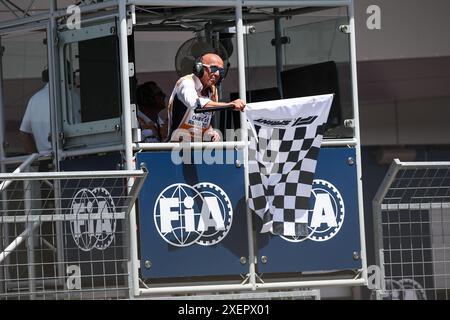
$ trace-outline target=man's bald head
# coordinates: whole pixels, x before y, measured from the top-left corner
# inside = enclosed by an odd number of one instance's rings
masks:
[[[204,63],[210,65],[215,65],[219,67],[223,67],[223,62],[222,58],[218,55],[213,53],[208,53],[202,56],[202,63]]]

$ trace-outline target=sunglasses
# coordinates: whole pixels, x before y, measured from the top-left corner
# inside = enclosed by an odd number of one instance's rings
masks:
[[[221,78],[224,78],[225,76],[225,69],[223,68],[217,67],[219,66],[211,65],[203,64],[203,66],[205,66],[209,68],[211,72],[212,73],[216,73],[218,71]]]

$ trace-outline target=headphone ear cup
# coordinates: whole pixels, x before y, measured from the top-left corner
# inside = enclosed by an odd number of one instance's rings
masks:
[[[197,60],[194,65],[194,73],[197,77],[201,78],[203,76],[204,72],[204,67],[202,62],[198,60]]]

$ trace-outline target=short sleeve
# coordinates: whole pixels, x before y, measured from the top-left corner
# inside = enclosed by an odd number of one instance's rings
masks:
[[[31,121],[32,111],[32,107],[33,103],[32,99],[28,102],[27,107],[25,113],[20,126],[20,131],[27,133],[32,133]]]
[[[200,97],[198,98],[201,109],[202,108],[208,103],[212,101],[211,99],[204,97]]]

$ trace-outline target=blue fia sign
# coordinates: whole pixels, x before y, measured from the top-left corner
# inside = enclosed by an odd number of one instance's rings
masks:
[[[240,263],[240,257],[248,257],[244,173],[244,166],[236,166],[235,162],[224,164],[208,164],[204,163],[194,164],[177,163],[173,160],[171,152],[142,152],[137,154],[137,164],[144,164],[150,172],[139,195],[141,270],[143,277],[153,278],[216,275],[227,275],[247,273],[248,267]],[[242,151],[233,151],[235,159],[242,161]],[[196,158],[203,151],[194,151],[191,157]]]

